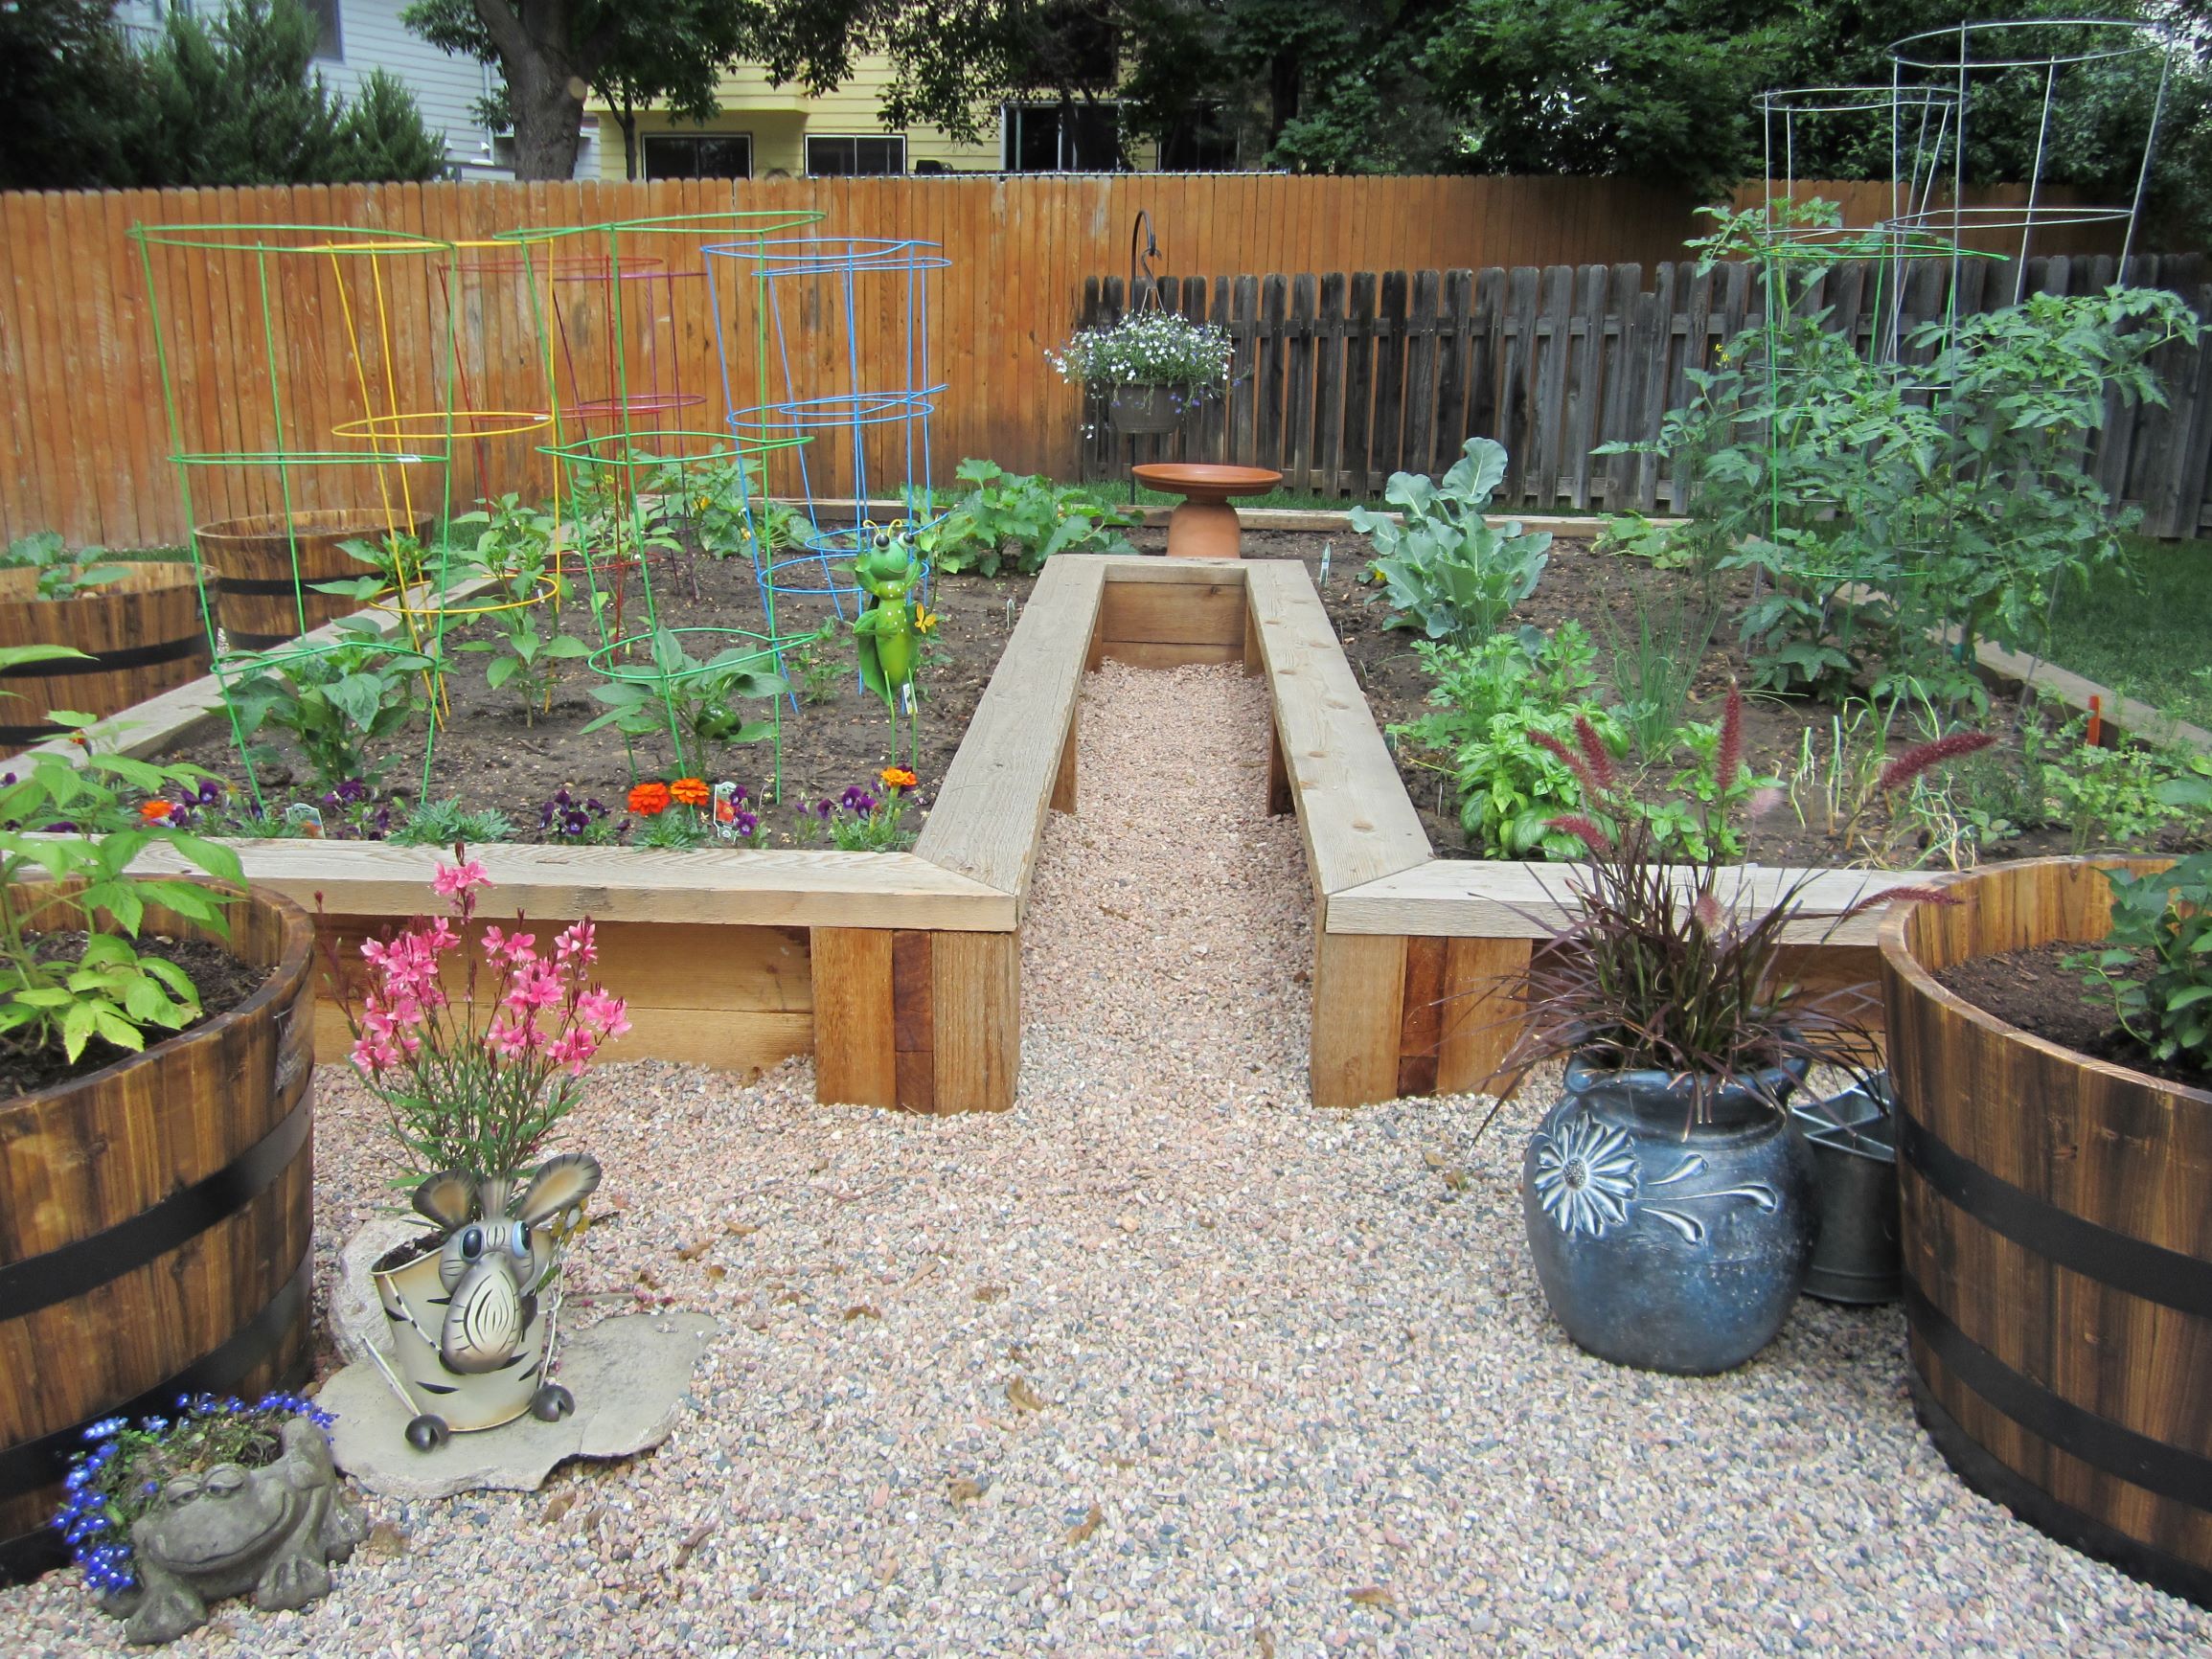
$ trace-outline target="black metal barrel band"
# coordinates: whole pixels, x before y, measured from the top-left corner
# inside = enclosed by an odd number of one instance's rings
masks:
[[[2003,1415],[2054,1448],[2085,1464],[2155,1494],[2212,1512],[2212,1458],[2147,1436],[2064,1398],[1973,1341],[1927,1295],[1907,1271],[1903,1296],[1912,1329],[1941,1362],[1946,1372]]]
[[[159,1259],[243,1208],[265,1191],[291,1163],[312,1131],[312,1083],[302,1086],[299,1100],[282,1121],[238,1158],[206,1177],[161,1199],[145,1210],[100,1232],[0,1268],[0,1321],[15,1319],[84,1293]]]
[[[63,658],[0,669],[0,679],[67,677],[152,667],[206,654],[209,648],[206,635],[196,629],[176,639],[98,651],[80,659]]]
[[[1898,1157],[1942,1197],[1972,1217],[2023,1247],[2071,1271],[2132,1295],[2199,1317],[2212,1318],[2212,1261],[2131,1238],[2058,1207],[1997,1176],[1953,1149],[1909,1113],[1899,1112],[1896,1130]]]

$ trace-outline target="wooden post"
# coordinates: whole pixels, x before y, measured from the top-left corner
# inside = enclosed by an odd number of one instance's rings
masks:
[[[1020,950],[1018,933],[946,933],[933,935],[930,985],[934,1032],[933,1109],[939,1113],[1010,1109],[1015,1103],[1019,1066]]]
[[[890,1107],[900,1103],[896,1061],[892,929],[814,927],[810,939],[815,1034],[816,1099],[825,1102]]]
[[[1526,969],[1532,944],[1526,939],[1487,939],[1468,937],[1446,940],[1435,1084],[1437,1093],[1466,1093],[1482,1089],[1519,1034],[1509,984]]]
[[[1326,1107],[1350,1107],[1390,1100],[1398,1094],[1407,940],[1400,936],[1334,934],[1316,931],[1310,1049],[1310,1086],[1313,1104]]]
[[[1049,809],[1072,815],[1078,812],[1077,777],[1078,736],[1080,721],[1080,701],[1070,714],[1066,738],[1063,744],[1049,804]]]

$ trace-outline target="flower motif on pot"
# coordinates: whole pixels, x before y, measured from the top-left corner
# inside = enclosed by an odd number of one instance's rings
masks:
[[[1638,1174],[1632,1143],[1625,1131],[1603,1124],[1585,1111],[1568,1116],[1552,1130],[1539,1133],[1533,1141],[1535,1193],[1542,1209],[1563,1233],[1599,1237],[1627,1220],[1637,1193]]]

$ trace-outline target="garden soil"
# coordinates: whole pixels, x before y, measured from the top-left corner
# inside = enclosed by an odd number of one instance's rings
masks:
[[[544,803],[560,788],[603,801],[618,818],[633,774],[631,754],[613,729],[582,730],[605,708],[589,694],[597,677],[581,661],[563,665],[550,706],[526,720],[519,697],[488,688],[484,654],[458,654],[445,681],[452,712],[437,735],[427,798],[500,808],[525,838],[537,834]],[[1030,578],[959,576],[937,579],[927,607],[940,620],[924,657],[919,766],[924,810],[908,816],[907,827],[919,828],[1034,582]],[[801,703],[783,702],[782,766],[786,803],[808,803],[857,784],[876,789],[878,770],[906,761],[903,719],[899,756],[891,754],[891,722],[884,703],[860,686],[850,637],[824,648],[819,702],[805,700],[797,665],[787,665]],[[764,620],[748,564],[686,555],[652,570],[657,615],[665,627],[764,631]],[[765,741],[734,749],[713,774],[761,795],[776,775],[774,749]],[[421,790],[421,731],[383,747],[385,787],[413,801]],[[180,756],[230,779],[242,776],[237,753],[225,735],[198,740]],[[780,602],[777,626],[787,636],[809,629],[832,613],[826,599]],[[308,778],[279,762],[261,771],[264,790],[279,802],[313,799]],[[672,777],[673,757],[665,738],[637,743],[636,778]],[[633,575],[624,590],[624,634],[646,630],[640,584]],[[686,649],[702,660],[727,647],[711,636],[687,635]],[[479,621],[448,637],[448,648],[486,637],[492,625]],[[747,643],[733,632],[727,645]]]
[[[2013,1027],[2094,1059],[2104,1060],[2191,1087],[2206,1087],[2203,1072],[2159,1060],[2116,1023],[2110,999],[2101,990],[2085,985],[2086,973],[2065,965],[2087,947],[2074,942],[2055,942],[2020,950],[1974,958],[1934,974],[1943,987]],[[2142,977],[2144,969],[2122,971],[2120,978]]]

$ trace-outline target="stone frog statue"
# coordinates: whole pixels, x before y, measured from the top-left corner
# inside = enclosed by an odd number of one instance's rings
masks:
[[[307,1418],[292,1418],[282,1426],[283,1451],[275,1462],[254,1470],[229,1463],[168,1483],[153,1509],[133,1525],[130,1537],[139,1585],[113,1602],[110,1610],[125,1616],[125,1636],[135,1645],[169,1643],[206,1623],[210,1600],[252,1591],[257,1606],[267,1611],[300,1609],[331,1590],[330,1563],[346,1561],[368,1531],[358,1508],[339,1491],[325,1432]]]

